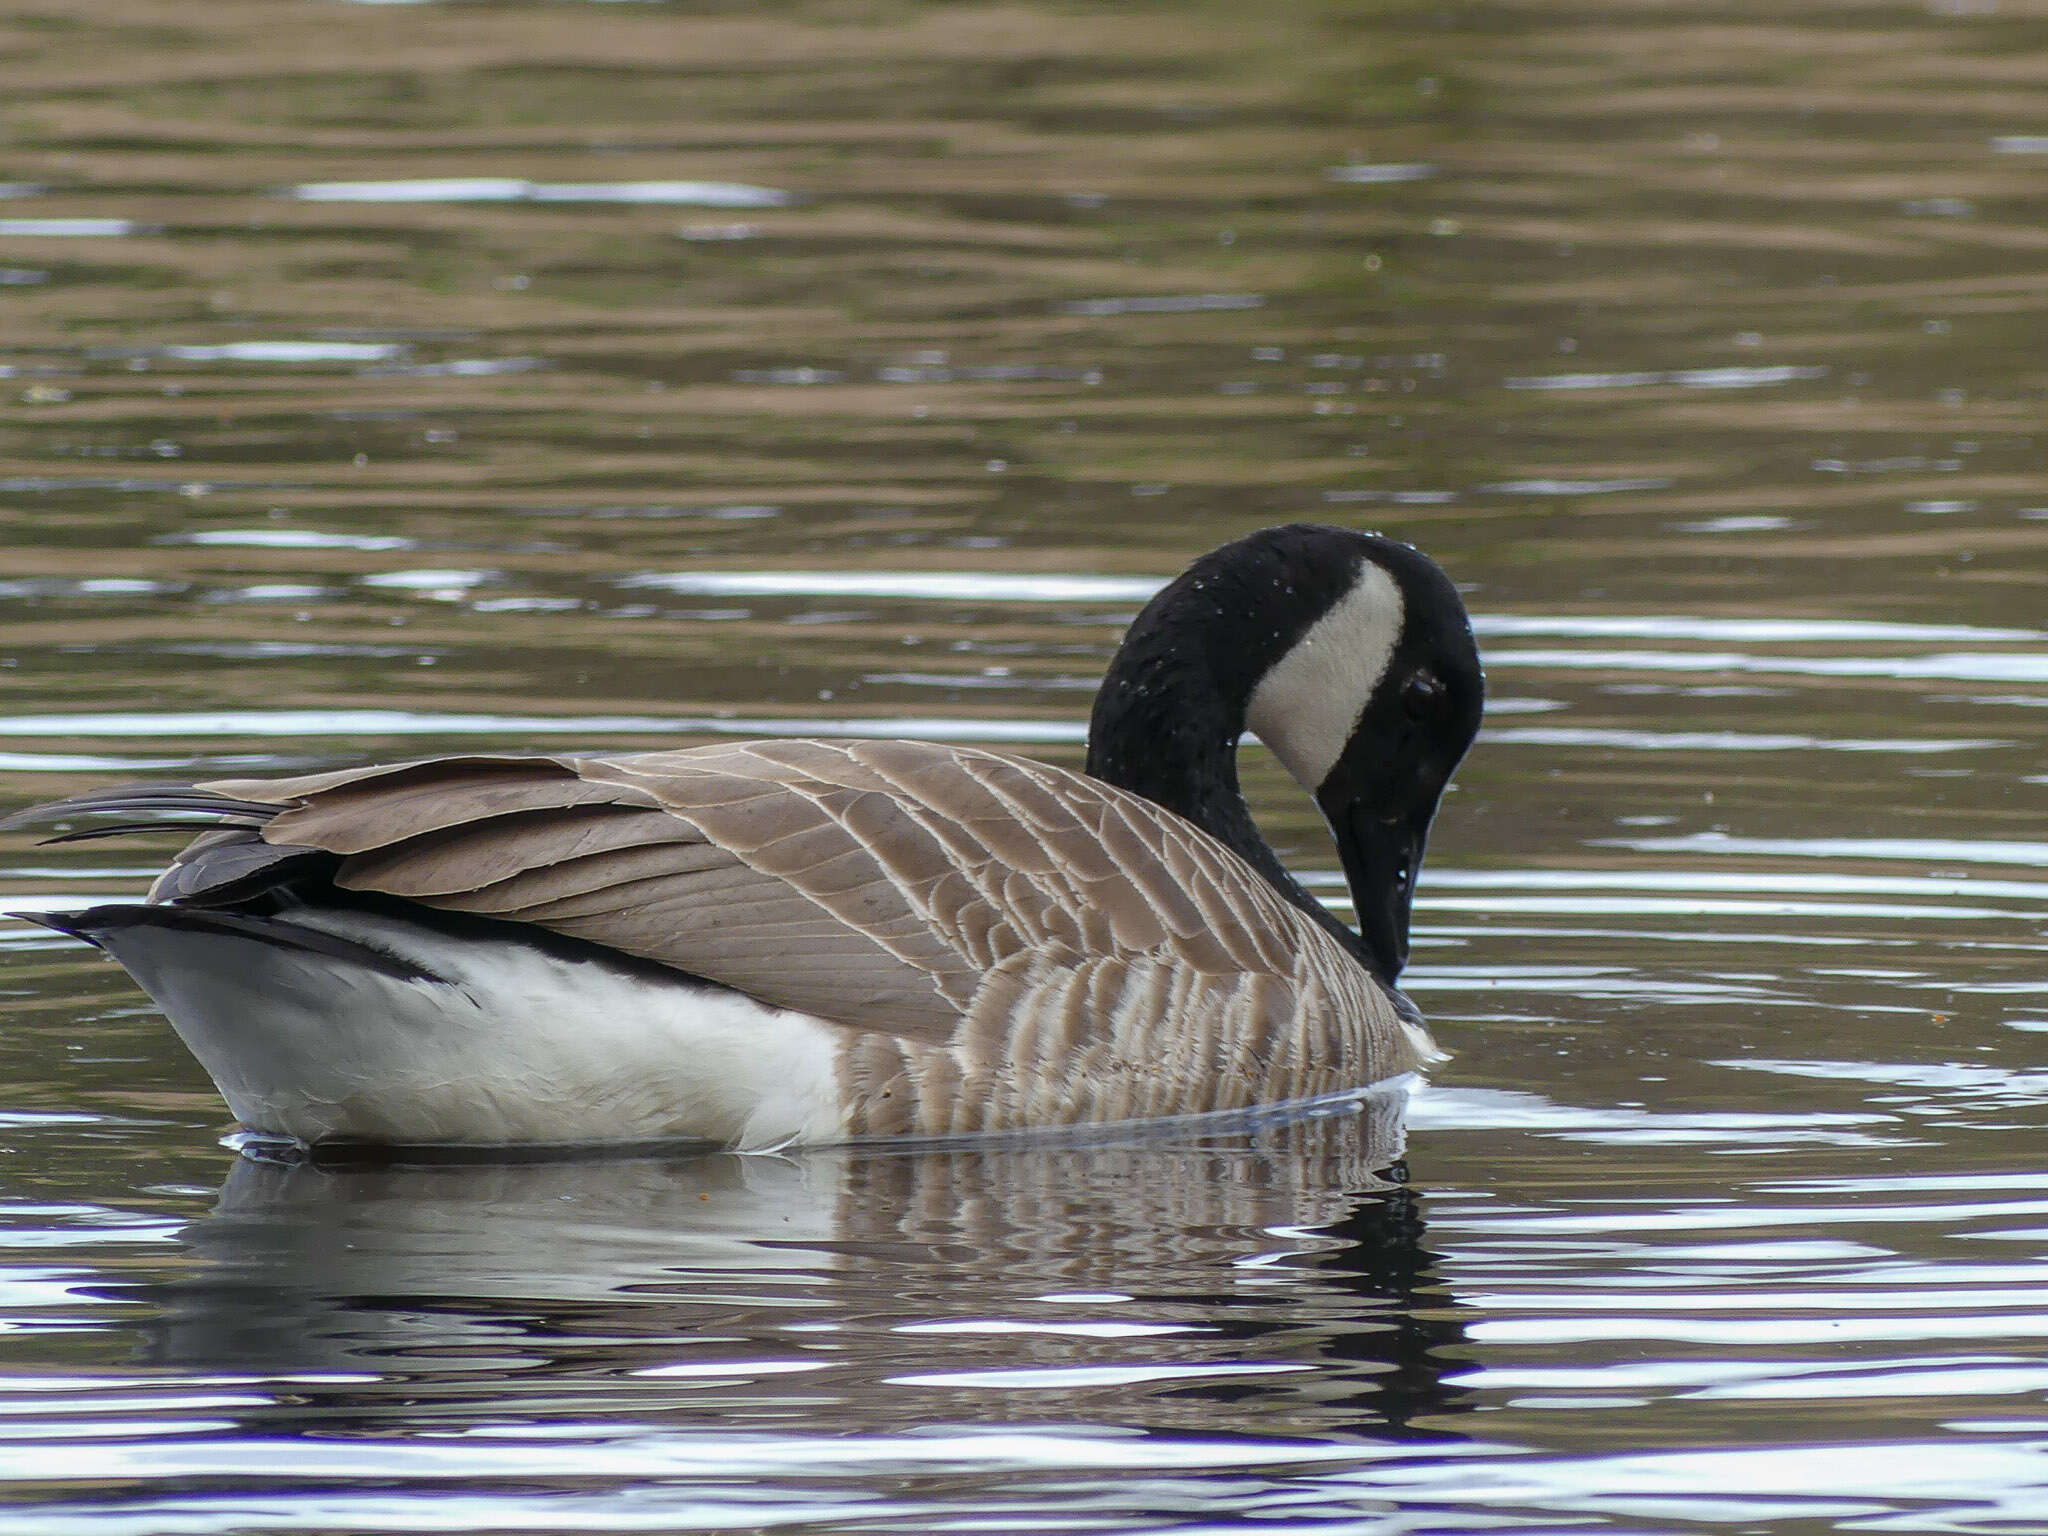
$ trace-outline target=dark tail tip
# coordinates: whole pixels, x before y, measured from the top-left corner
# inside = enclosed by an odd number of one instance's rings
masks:
[[[103,925],[98,919],[106,908],[92,908],[66,912],[31,912],[11,911],[0,914],[47,928],[98,947],[99,941],[93,934]]]

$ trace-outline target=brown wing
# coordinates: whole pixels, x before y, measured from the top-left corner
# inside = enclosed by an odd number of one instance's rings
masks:
[[[1222,845],[1148,802],[1058,767],[995,753],[926,743],[787,740],[605,758],[454,758],[290,780],[216,781],[208,790],[287,807],[263,829],[266,841],[343,853],[341,885],[529,923],[697,974],[768,1001],[861,1028],[938,1043],[947,1040],[991,973],[1130,955],[1204,974],[1294,974],[1303,948],[1330,942]]]

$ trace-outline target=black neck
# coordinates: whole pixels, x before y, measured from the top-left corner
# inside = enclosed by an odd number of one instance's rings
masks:
[[[1210,652],[1198,639],[1148,608],[1115,657],[1096,698],[1090,724],[1086,771],[1096,778],[1138,794],[1188,820],[1236,852],[1280,894],[1332,934],[1368,969],[1378,970],[1358,935],[1335,917],[1289,874],[1255,825],[1240,790],[1236,764],[1237,743],[1244,730],[1246,701],[1257,674],[1241,677],[1243,658]]]

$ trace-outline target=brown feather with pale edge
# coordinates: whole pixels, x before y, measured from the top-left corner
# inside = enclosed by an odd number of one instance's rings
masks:
[[[267,842],[343,853],[340,885],[532,924],[691,973],[843,1027],[848,1132],[951,1131],[1191,1112],[1344,1089],[1417,1067],[1426,1046],[1358,963],[1228,849],[1169,811],[1080,774],[1003,753],[915,742],[789,740],[614,757],[455,758],[283,780],[216,780],[207,790],[285,807],[262,831]]]

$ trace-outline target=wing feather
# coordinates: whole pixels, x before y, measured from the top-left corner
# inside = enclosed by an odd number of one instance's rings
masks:
[[[341,854],[355,854],[390,845],[396,833],[409,838],[463,826],[486,818],[589,804],[630,802],[617,786],[587,784],[575,771],[572,759],[537,757],[455,757],[316,775],[294,780],[218,781],[201,786],[219,793],[285,804],[287,808],[267,826],[266,840],[295,842]]]
[[[795,740],[715,745],[618,757],[464,757],[276,781],[225,781],[205,789],[280,809],[261,832],[266,841],[343,854],[340,884],[540,926],[657,962],[877,1035],[871,1065],[876,1117],[1040,1119],[1096,1114],[1167,1091],[1159,1085],[1224,1065],[1248,1082],[1303,1075],[1302,1009],[1326,1004],[1364,1016],[1338,1034],[1365,1033],[1384,1057],[1390,1006],[1332,941],[1221,844],[1153,804],[1076,773],[1003,754],[917,742]],[[939,1109],[947,1083],[974,1106]],[[1116,1083],[1139,1061],[1150,1088]]]

